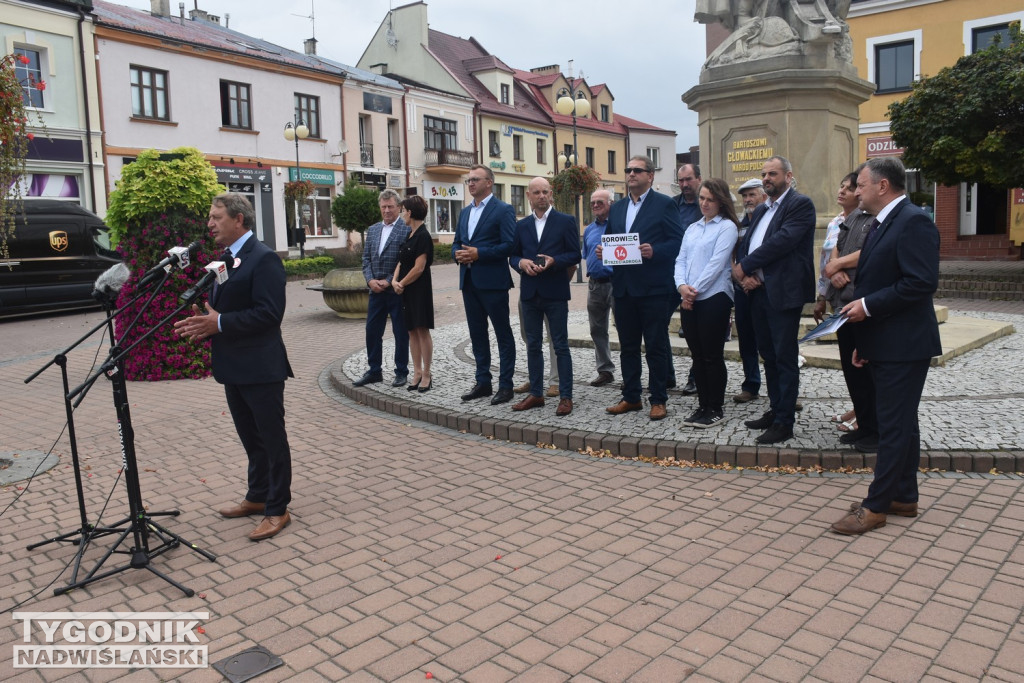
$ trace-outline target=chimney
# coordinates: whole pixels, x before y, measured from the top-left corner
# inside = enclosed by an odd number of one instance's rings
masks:
[[[151,16],[169,17],[170,9],[170,0],[151,0]]]
[[[314,38],[311,38],[304,40],[304,51],[306,55],[317,55],[316,46],[318,41]]]

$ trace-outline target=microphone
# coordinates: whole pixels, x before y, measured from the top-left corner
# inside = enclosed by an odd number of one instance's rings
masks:
[[[188,267],[191,257],[194,256],[201,247],[201,242],[197,240],[193,242],[186,247],[176,246],[168,250],[168,255],[156,265],[147,271],[140,280],[138,284],[138,288],[144,288],[154,282],[162,276],[162,271],[170,272],[173,267],[177,265],[182,269]]]
[[[96,280],[92,294],[93,298],[103,304],[109,304],[117,295],[130,277],[130,270],[122,261],[109,268],[101,274]]]
[[[213,261],[205,266],[206,272],[199,281],[180,296],[180,301],[188,305],[193,303],[199,296],[210,288],[215,283],[222,284],[228,280],[228,272],[227,265],[222,261]]]

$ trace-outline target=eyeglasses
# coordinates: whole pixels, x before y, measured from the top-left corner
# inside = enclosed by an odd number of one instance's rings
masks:
[[[605,201],[592,201],[591,203],[590,201],[590,206],[601,206],[605,205]]]
[[[470,184],[487,180],[487,178],[471,177],[470,177],[465,180],[466,184]]]
[[[646,168],[634,167],[626,167],[625,170],[626,175],[631,174],[647,173],[649,172]]]

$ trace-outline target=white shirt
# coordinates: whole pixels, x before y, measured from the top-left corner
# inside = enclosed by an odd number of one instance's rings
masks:
[[[378,247],[378,257],[383,253],[386,244],[395,226],[395,222],[389,225],[385,223],[382,228],[379,246]]]
[[[687,284],[697,290],[697,300],[704,300],[724,291],[732,300],[734,293],[731,278],[730,260],[737,237],[737,227],[732,221],[719,215],[709,221],[704,218],[691,224],[686,231],[674,266],[674,279],[677,290],[681,285]]]
[[[493,196],[493,194],[490,194],[478,203],[474,201],[469,208],[468,229],[468,239],[472,239],[479,220],[484,208]]]
[[[644,200],[651,190],[649,189],[642,194],[638,200],[634,201],[632,195],[628,195],[628,201],[626,215],[625,232],[627,233],[631,232],[631,228],[636,216],[640,209]]]
[[[769,225],[771,221],[774,217],[778,207],[790,190],[790,188],[788,188],[777,200],[773,201],[770,199],[765,202],[767,210],[762,216],[756,225],[753,227],[748,251],[748,255],[751,254],[762,245]],[[754,272],[760,281],[764,282],[763,271],[759,269]]]
[[[553,207],[549,207],[540,218],[534,212],[535,228],[536,226],[538,246],[541,240],[546,221]]]

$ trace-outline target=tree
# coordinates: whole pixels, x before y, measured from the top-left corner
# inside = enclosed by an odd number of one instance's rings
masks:
[[[343,230],[358,232],[361,237],[367,228],[380,220],[379,197],[379,192],[360,185],[354,177],[350,177],[345,186],[343,194],[336,196],[331,205],[332,216],[335,224]]]
[[[989,48],[961,58],[953,66],[943,68],[937,75],[915,82],[907,99],[889,105],[890,128],[895,144],[905,149],[903,160],[907,167],[919,169],[925,177],[943,184],[982,183],[1007,188],[1024,186],[1024,42],[1018,25],[1012,25],[1008,45],[995,44]]]

